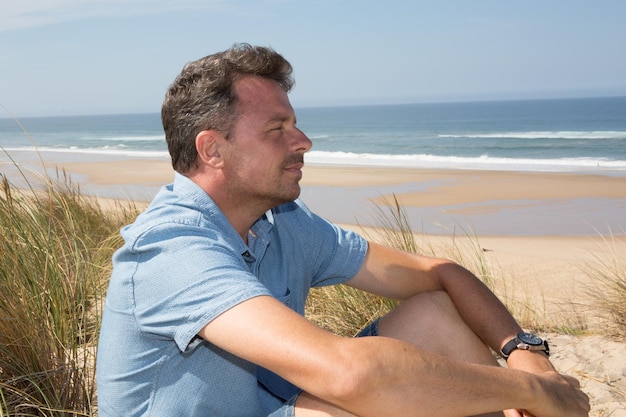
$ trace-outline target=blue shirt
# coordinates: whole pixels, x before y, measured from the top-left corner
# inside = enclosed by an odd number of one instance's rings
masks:
[[[166,416],[207,417],[264,416],[279,408],[298,389],[274,374],[218,348],[197,336],[198,332],[213,319],[234,306],[256,296],[271,295],[300,314],[304,314],[305,300],[311,287],[342,283],[353,277],[361,267],[367,250],[367,242],[356,234],[333,225],[315,215],[300,201],[284,204],[268,212],[253,225],[246,245],[211,198],[189,178],[176,174],[174,183],[162,188],[145,212],[121,232],[125,244],[113,256],[113,270],[107,294],[100,335],[97,363],[98,405],[100,417]]]

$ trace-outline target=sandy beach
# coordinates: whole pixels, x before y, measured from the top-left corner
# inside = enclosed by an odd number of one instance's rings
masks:
[[[594,285],[583,269],[601,258],[610,257],[620,259],[621,265],[626,265],[626,177],[554,173],[527,173],[513,172],[314,166],[305,166],[301,198],[315,211],[332,221],[357,230],[376,226],[376,204],[381,205],[395,196],[408,215],[421,247],[435,248],[456,245],[478,246],[485,260],[499,278],[505,295],[516,302],[530,304],[538,319],[559,327],[570,327],[572,319],[588,328],[578,336],[559,334],[548,328],[546,334],[552,343],[554,363],[559,370],[577,376],[592,399],[594,416],[626,417],[626,343],[605,338],[593,327],[598,325],[585,310],[589,303],[588,289]],[[55,155],[45,159],[48,172],[66,171],[84,192],[102,198],[131,198],[136,201],[148,201],[162,185],[171,181],[173,173],[168,161],[153,159],[117,159],[107,158],[83,160]],[[0,158],[0,171],[11,178],[16,175],[9,161]]]

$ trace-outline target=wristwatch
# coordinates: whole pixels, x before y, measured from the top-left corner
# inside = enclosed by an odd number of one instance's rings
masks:
[[[548,357],[550,352],[548,342],[536,335],[531,333],[519,333],[518,335],[506,343],[502,348],[500,352],[505,359],[507,360],[513,350],[518,349],[536,351],[544,351]]]

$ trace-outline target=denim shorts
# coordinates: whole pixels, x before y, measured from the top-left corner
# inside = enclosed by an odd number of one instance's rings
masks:
[[[299,393],[292,397],[281,407],[266,417],[295,417],[295,404],[299,395]],[[378,329],[379,317],[367,325],[358,333],[356,337],[378,336]]]
[[[356,337],[377,336],[379,335],[378,330],[378,326],[380,318],[378,318],[373,321],[367,325],[358,333]]]

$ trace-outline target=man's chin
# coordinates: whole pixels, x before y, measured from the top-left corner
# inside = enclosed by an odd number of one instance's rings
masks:
[[[294,190],[290,193],[286,194],[282,196],[282,202],[281,202],[276,206],[287,203],[292,202],[299,198],[301,191],[300,187],[298,185],[297,190]]]

